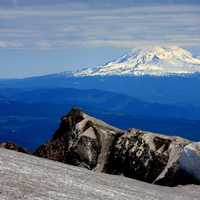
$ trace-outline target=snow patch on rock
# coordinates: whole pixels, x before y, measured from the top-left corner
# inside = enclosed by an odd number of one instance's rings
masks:
[[[182,155],[180,159],[180,164],[181,168],[185,170],[187,172],[192,175],[198,180],[200,181],[200,142],[196,142],[198,143],[192,143],[184,147],[184,149]]]

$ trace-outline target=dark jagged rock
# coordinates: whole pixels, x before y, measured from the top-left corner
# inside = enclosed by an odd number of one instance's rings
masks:
[[[184,147],[191,142],[179,137],[170,137],[158,134],[132,129],[128,133],[121,136],[116,142],[113,147],[109,161],[110,165],[108,168],[108,173],[117,174],[122,174],[128,177],[133,178],[151,183],[172,186],[179,184],[184,184],[194,182],[194,178],[184,171],[181,167],[179,163],[180,158],[183,151]]]
[[[151,183],[170,186],[174,186],[180,184],[199,183],[200,179],[197,175],[199,171],[195,174],[190,173],[186,166],[182,164],[183,157],[185,150],[192,142],[188,140],[178,137],[171,137],[133,129],[128,131],[124,131],[111,126],[100,120],[94,118],[77,109],[73,109],[70,113],[62,118],[60,126],[48,143],[39,147],[34,154],[38,156],[82,167],[96,171],[113,174],[117,174]],[[196,156],[200,162],[200,157]]]
[[[101,172],[105,171],[105,167],[107,163],[112,146],[115,139],[123,134],[123,131],[111,126],[100,120],[98,120],[86,114],[78,109],[72,109],[70,113],[62,118],[60,126],[53,136],[52,140],[38,148],[34,154],[38,156],[62,162],[84,167],[95,170]]]
[[[7,149],[12,150],[23,153],[28,153],[25,149],[19,146],[14,143],[9,142],[5,142],[0,144],[0,148],[3,148]]]

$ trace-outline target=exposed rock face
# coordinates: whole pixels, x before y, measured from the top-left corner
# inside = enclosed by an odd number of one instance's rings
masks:
[[[127,177],[133,178],[147,182],[152,183],[171,186],[174,186],[178,184],[197,183],[192,176],[184,171],[181,167],[179,161],[185,146],[191,142],[179,137],[170,137],[158,134],[132,129],[127,133],[121,136],[116,142],[113,147],[109,161],[110,165],[108,168],[108,173],[117,174],[122,174]]]
[[[168,138],[161,138],[163,137],[148,134],[144,134],[143,132],[136,130],[132,130],[119,138],[114,145],[110,159],[111,166],[108,173],[120,174],[124,174],[126,176],[138,179],[149,182],[153,182],[160,173],[162,172],[166,165],[169,157],[167,151],[171,142]]]
[[[89,169],[93,169],[97,171],[101,172],[105,171],[105,167],[107,163],[113,143],[115,139],[123,134],[123,131],[111,126],[84,113],[78,109],[74,109],[66,116],[61,119],[61,123],[59,129],[55,133],[52,140],[38,148],[34,154],[38,156],[79,166],[85,167]]]
[[[16,152],[28,153],[25,149],[13,143],[9,142],[5,142],[0,144],[0,148],[3,148],[11,150],[18,151]]]
[[[180,184],[199,183],[200,179],[183,165],[183,158],[187,158],[188,161],[191,156],[185,157],[185,153],[189,146],[192,142],[179,137],[170,137],[134,129],[127,131],[120,130],[92,117],[77,109],[73,109],[68,115],[63,117],[59,128],[55,133],[52,140],[38,148],[34,154],[38,156],[82,167],[96,171],[113,174],[117,174],[151,183],[170,186],[174,186]],[[199,154],[195,154],[198,159],[200,160]]]

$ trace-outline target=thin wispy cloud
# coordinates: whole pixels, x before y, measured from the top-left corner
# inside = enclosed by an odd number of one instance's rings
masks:
[[[200,47],[200,6],[195,5],[153,6],[148,6],[144,7],[138,6],[124,8],[102,9],[97,8],[91,9],[79,4],[74,10],[69,6],[60,6],[54,7],[49,5],[45,7],[40,6],[28,7],[17,7],[18,1],[13,1],[14,8],[0,8],[0,48],[27,49],[51,49],[97,47],[132,48],[141,46],[156,45],[177,45],[187,47]]]

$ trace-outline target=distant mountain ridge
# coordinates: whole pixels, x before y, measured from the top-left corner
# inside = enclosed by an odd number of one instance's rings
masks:
[[[42,89],[59,88],[63,88],[88,89],[94,89],[107,91],[114,92],[127,95],[141,100],[155,103],[168,104],[179,104],[183,105],[187,104],[199,106],[200,98],[199,88],[200,80],[200,73],[190,74],[184,76],[180,75],[163,76],[151,76],[147,75],[141,76],[89,76],[73,76],[69,75],[63,74],[53,74],[44,76],[21,79],[0,80],[0,88],[27,89]]]
[[[129,53],[113,61],[101,66],[94,68],[89,68],[78,71],[73,73],[74,76],[102,76],[125,75],[132,75],[136,76],[147,75],[159,76],[174,75],[185,75],[197,73],[200,73],[200,59],[193,57],[191,53],[184,49],[175,46],[165,47],[161,47],[157,46],[159,47],[155,47],[140,49],[134,49]]]
[[[0,89],[0,96],[2,97],[0,101],[0,142],[9,141],[17,143],[25,147],[30,151],[36,148],[37,145],[43,143],[50,138],[52,133],[57,127],[59,117],[65,112],[68,112],[71,107],[79,107],[87,111],[94,116],[104,120],[112,125],[116,126],[123,129],[127,129],[133,127],[144,130],[163,133],[172,135],[177,134],[180,136],[194,140],[199,140],[200,120],[200,106],[162,104],[143,101],[132,97],[112,92],[108,92],[100,90],[84,90],[69,88],[55,88],[49,89],[45,88],[35,89],[7,89]]]

